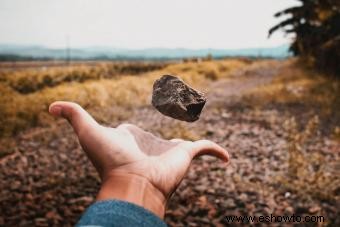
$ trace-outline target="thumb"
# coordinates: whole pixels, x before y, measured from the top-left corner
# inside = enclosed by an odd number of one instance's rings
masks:
[[[227,151],[220,146],[213,142],[208,140],[200,140],[195,142],[187,141],[182,141],[172,149],[164,153],[160,156],[161,160],[159,163],[160,165],[158,173],[160,174],[165,173],[161,172],[168,167],[168,171],[165,172],[169,178],[170,175],[170,181],[163,181],[163,190],[165,195],[170,196],[177,187],[185,175],[189,168],[191,163],[192,159],[201,155],[211,155],[221,159],[226,162],[230,161],[229,160],[229,156]],[[175,140],[176,142],[179,140]]]
[[[226,162],[230,161],[229,160],[229,155],[227,151],[223,148],[217,144],[209,140],[200,140],[193,142],[190,147],[189,152],[192,158],[192,159],[199,156],[204,155],[211,155],[216,157]]]
[[[74,129],[78,136],[82,131],[86,131],[91,128],[98,125],[98,124],[91,116],[88,112],[84,110],[81,106],[74,102],[56,101],[49,106],[49,112],[53,115],[58,117],[62,117],[66,119],[67,119]]]

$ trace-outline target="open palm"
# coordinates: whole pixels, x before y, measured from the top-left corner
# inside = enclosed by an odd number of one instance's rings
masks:
[[[89,158],[96,168],[100,176],[103,181],[111,175],[123,173],[137,175],[145,178],[153,185],[167,198],[171,195],[183,178],[188,169],[193,158],[200,155],[207,154],[215,156],[225,161],[228,161],[228,153],[220,146],[208,140],[201,140],[193,142],[179,139],[167,140],[162,139],[151,134],[132,124],[122,124],[116,128],[105,127],[100,125],[82,108],[77,104],[69,102],[55,102],[50,107],[50,112],[56,116],[61,116],[67,119],[73,127],[79,139],[81,145]]]

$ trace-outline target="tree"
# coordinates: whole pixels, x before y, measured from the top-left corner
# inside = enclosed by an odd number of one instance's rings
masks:
[[[281,22],[269,30],[269,37],[277,30],[282,29],[288,34],[292,33],[295,34],[294,40],[290,47],[290,49],[294,55],[302,57],[311,60],[314,65],[319,69],[340,76],[340,0],[297,0],[302,4],[299,6],[295,6],[284,10],[275,14],[274,17],[280,17],[287,14],[289,18]]]

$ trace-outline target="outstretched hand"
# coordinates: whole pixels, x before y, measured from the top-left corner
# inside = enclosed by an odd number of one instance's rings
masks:
[[[165,140],[157,137],[132,124],[122,124],[115,128],[104,127],[100,125],[81,107],[77,103],[57,101],[50,105],[49,111],[52,115],[65,118],[69,121],[78,137],[81,145],[83,149],[97,170],[102,180],[102,186],[96,200],[115,199],[122,199],[145,207],[163,218],[166,202],[184,177],[188,169],[193,158],[205,154],[211,155],[219,158],[227,162],[229,158],[227,151],[215,143],[207,140],[201,140],[193,142],[179,139]]]

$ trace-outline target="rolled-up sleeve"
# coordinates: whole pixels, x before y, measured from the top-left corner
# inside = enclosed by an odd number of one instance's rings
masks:
[[[93,226],[122,227],[127,227],[132,226],[145,227],[149,226],[158,227],[167,227],[166,223],[157,216],[142,207],[136,205],[128,202],[117,200],[106,200],[104,201],[100,201],[93,204],[87,209],[80,219],[76,225],[80,227],[88,226],[95,227]]]

